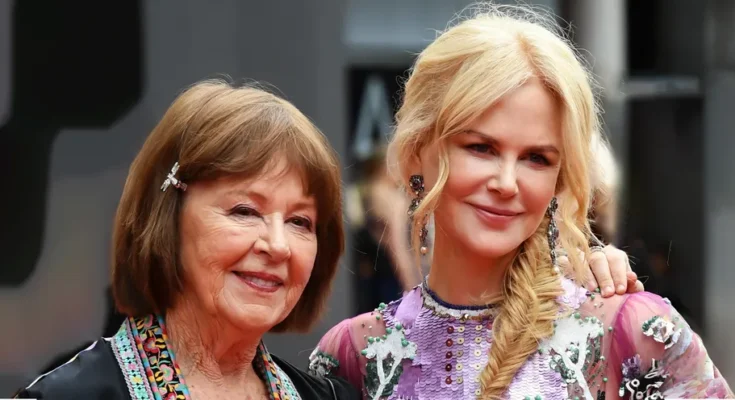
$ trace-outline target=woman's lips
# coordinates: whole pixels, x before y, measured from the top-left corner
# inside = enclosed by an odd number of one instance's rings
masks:
[[[242,280],[242,281],[255,290],[268,293],[272,293],[278,290],[283,285],[283,281],[279,278],[270,274],[236,271],[232,272]]]
[[[493,227],[504,227],[520,214],[509,210],[472,205],[477,214],[483,222]]]

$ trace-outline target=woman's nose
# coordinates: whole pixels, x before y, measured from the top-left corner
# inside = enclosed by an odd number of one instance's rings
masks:
[[[501,160],[496,171],[488,182],[488,189],[496,192],[502,197],[512,197],[518,193],[517,176],[516,169],[517,167],[515,162]]]
[[[285,228],[285,224],[283,218],[279,216],[276,216],[268,219],[265,229],[262,230],[259,238],[254,247],[256,252],[262,254],[266,254],[275,263],[280,262],[290,257],[290,249],[286,235]]]

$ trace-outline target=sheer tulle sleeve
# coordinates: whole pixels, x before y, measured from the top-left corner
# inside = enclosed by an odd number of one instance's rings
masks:
[[[372,314],[364,314],[341,322],[328,331],[322,338],[310,356],[309,371],[312,375],[321,376],[335,375],[345,379],[363,393],[364,379],[366,371],[366,358],[359,353],[366,347],[366,337],[368,333],[372,335],[384,333],[385,329],[383,321],[377,321]]]
[[[613,393],[623,398],[642,399],[668,398],[672,399],[711,398],[734,398],[733,394],[728,385],[710,359],[700,338],[667,300],[650,293],[642,292],[625,296],[619,301],[605,304],[600,317],[610,331],[607,347],[608,375],[606,390],[608,398],[616,398]]]

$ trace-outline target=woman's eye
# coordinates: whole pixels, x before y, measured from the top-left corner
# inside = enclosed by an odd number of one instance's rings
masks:
[[[542,155],[534,153],[529,155],[529,160],[534,163],[542,165],[548,165],[550,164],[547,158]]]
[[[297,217],[298,218],[293,218],[288,222],[290,222],[296,226],[299,227],[306,229],[310,231],[311,231],[312,227],[312,225],[311,221],[307,218]]]
[[[481,153],[484,154],[490,152],[492,149],[490,145],[484,144],[471,144],[466,147],[470,150],[477,153]]]
[[[255,209],[245,206],[237,206],[232,209],[231,213],[235,215],[242,216],[259,216],[259,214]]]

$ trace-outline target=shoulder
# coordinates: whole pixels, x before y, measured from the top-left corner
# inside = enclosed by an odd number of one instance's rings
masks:
[[[415,318],[415,309],[421,307],[421,300],[420,288],[416,288],[405,295],[401,299],[387,305],[382,304],[372,312],[359,315],[342,321],[330,329],[321,339],[309,358],[309,373],[316,376],[323,377],[337,376],[343,378],[355,387],[361,390],[366,369],[367,359],[360,353],[367,348],[369,342],[387,334],[388,329],[399,323],[407,327],[406,321]]]
[[[651,318],[657,315],[677,313],[669,300],[649,292],[641,292],[629,294],[617,295],[604,299],[598,292],[591,292],[570,279],[562,278],[562,285],[563,293],[559,298],[559,303],[570,309],[578,310],[585,316],[597,317],[606,322],[611,324],[634,317],[639,318],[644,317]]]
[[[302,371],[286,361],[271,354],[271,356],[278,366],[289,378],[298,392],[302,399],[337,399],[341,400],[346,399],[360,399],[360,394],[357,389],[345,380],[338,377],[317,377]]]
[[[355,349],[365,348],[367,337],[378,337],[386,334],[386,327],[392,327],[396,322],[408,326],[421,308],[421,285],[406,293],[401,299],[385,304],[381,303],[374,311],[343,320],[332,328],[323,336],[318,345],[315,354],[321,351],[326,351],[333,356],[338,356],[348,349],[355,353]]]
[[[589,322],[578,325],[590,327],[592,333],[604,334],[608,348],[618,353],[644,352],[647,357],[660,358],[663,352],[677,342],[682,332],[690,331],[689,326],[667,299],[648,292],[640,292],[631,294],[617,295],[604,299],[597,292],[590,292],[569,281],[563,281],[564,292],[559,301],[574,312],[572,320],[583,318],[581,322]]]
[[[643,362],[643,366],[647,368],[647,362],[654,359],[660,362],[669,362],[677,358],[689,347],[695,334],[686,322],[668,300],[648,291],[611,297],[606,299],[591,299],[582,306],[583,315],[592,317],[600,322],[604,330],[606,341],[605,348],[612,364],[621,365],[628,360],[638,356]]]
[[[322,337],[309,357],[309,372],[316,376],[326,376],[337,375],[345,377],[351,380],[356,379],[360,374],[359,352],[365,347],[369,332],[371,337],[384,334],[386,330],[385,322],[379,313],[373,312],[359,315],[342,321],[333,327]]]
[[[60,400],[86,398],[96,398],[102,396],[111,399],[127,399],[128,391],[120,370],[109,343],[105,339],[100,339],[84,350],[77,354],[64,364],[53,370],[36,378],[16,394],[16,398],[56,399]]]
[[[652,342],[655,350],[662,352],[670,347],[678,341],[682,331],[691,331],[687,323],[667,299],[655,294],[647,292],[622,295],[619,299],[611,298],[614,318],[609,322],[619,341],[625,339],[629,346],[638,347],[641,342]]]
[[[315,352],[327,350],[333,356],[342,355],[345,349],[354,352],[358,349],[362,349],[366,346],[368,337],[379,337],[386,334],[386,328],[392,327],[397,323],[407,326],[411,326],[422,306],[421,286],[420,285],[405,294],[402,298],[387,304],[381,303],[374,311],[343,320],[332,328],[322,337]]]
[[[646,336],[654,336],[648,328],[653,324],[663,324],[665,320],[682,329],[687,323],[666,298],[649,292],[639,292],[630,294],[618,295],[603,299],[595,293],[591,293],[586,300],[579,308],[583,315],[598,318],[610,331],[614,332],[614,336],[629,336],[638,338]]]
[[[652,319],[662,318],[674,320],[679,323],[686,323],[680,319],[678,313],[669,300],[653,293],[647,292],[639,292],[630,294],[618,295],[609,298],[603,299],[599,297],[590,296],[588,300],[582,307],[587,313],[600,318],[615,329],[619,327],[634,327],[642,328],[645,322]]]

